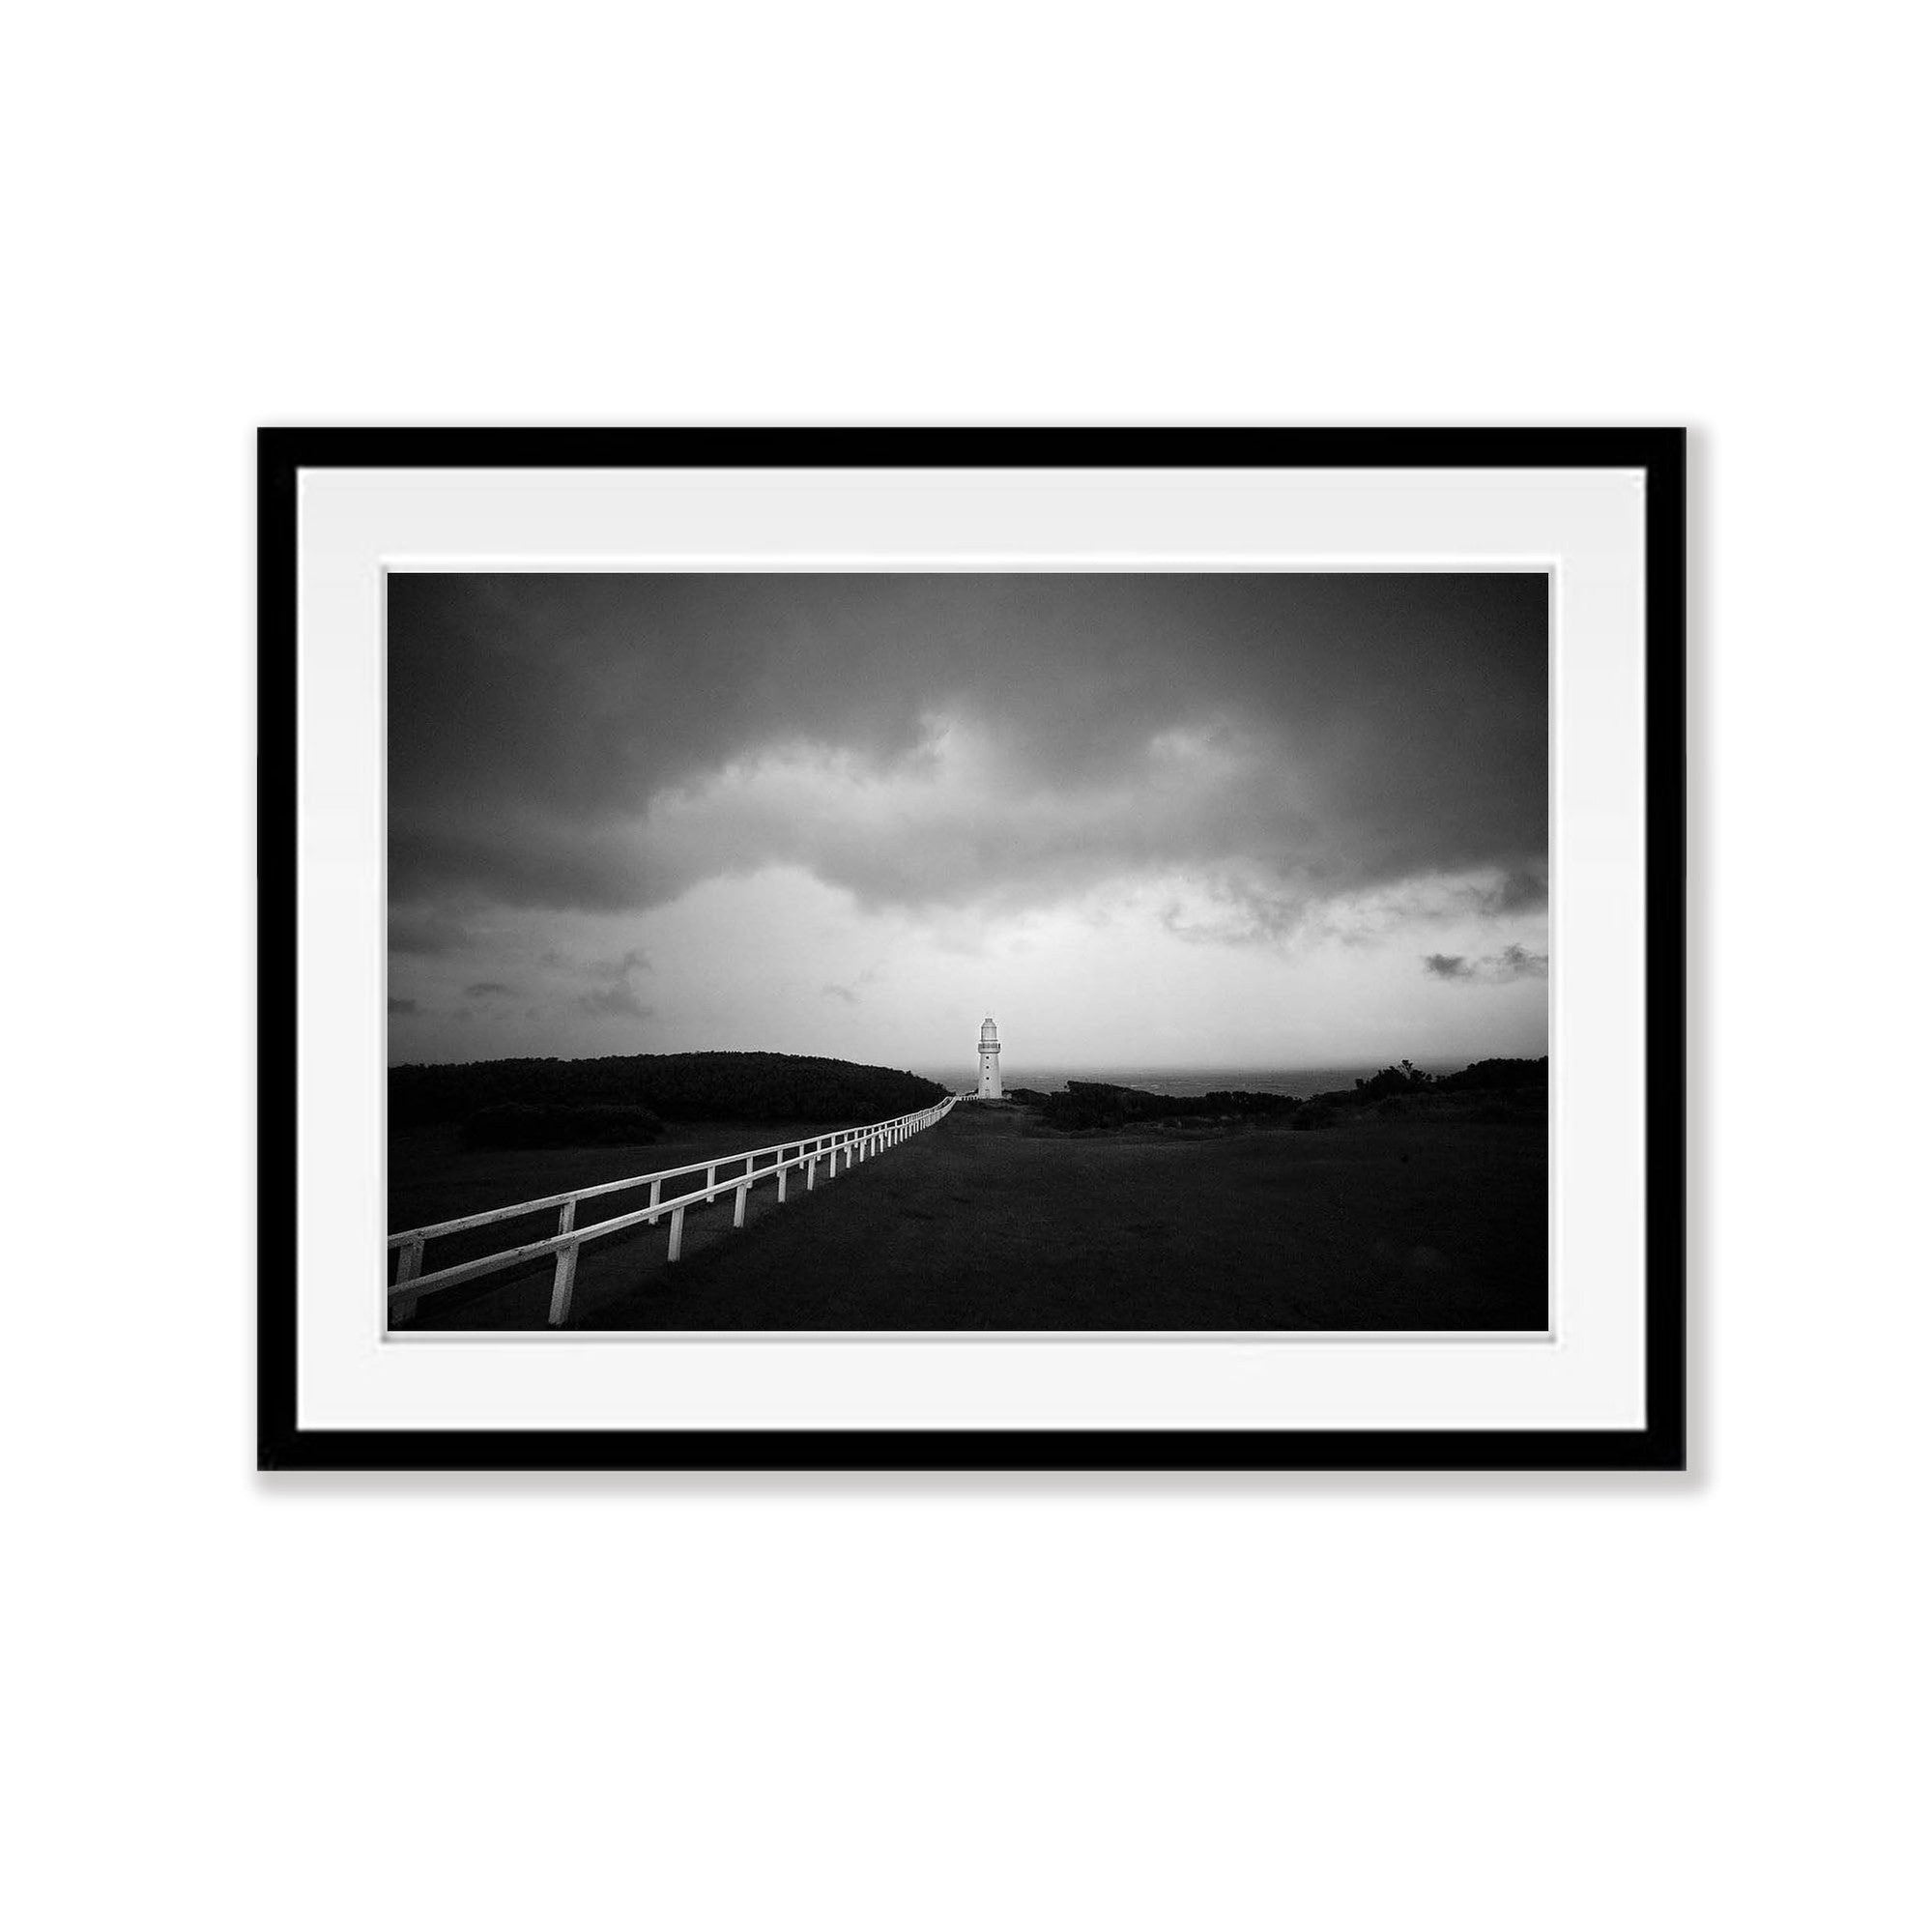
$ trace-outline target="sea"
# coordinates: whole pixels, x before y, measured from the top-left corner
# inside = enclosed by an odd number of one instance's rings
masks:
[[[1063,1089],[1071,1079],[1135,1087],[1172,1097],[1194,1097],[1216,1089],[1274,1093],[1303,1098],[1320,1092],[1351,1089],[1358,1079],[1368,1079],[1389,1062],[1304,1068],[1255,1067],[1216,1067],[1148,1068],[1125,1064],[1092,1067],[1031,1066],[1016,1061],[1009,1066],[1002,1057],[1001,1085],[1052,1092]],[[955,1092],[971,1091],[976,1084],[976,1067],[969,1063],[964,1067],[911,1069]],[[1416,1061],[1418,1069],[1434,1073],[1455,1071],[1467,1062],[1463,1059]]]

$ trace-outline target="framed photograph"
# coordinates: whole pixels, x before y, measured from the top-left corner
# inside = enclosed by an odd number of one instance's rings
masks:
[[[1682,430],[288,430],[259,435],[261,999],[259,1461],[265,1469],[1682,1469],[1685,1463],[1685,438]]]

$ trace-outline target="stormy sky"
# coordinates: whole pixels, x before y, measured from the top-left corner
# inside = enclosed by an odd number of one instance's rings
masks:
[[[1542,574],[397,575],[389,585],[389,1058],[393,1061],[735,1049],[809,1053],[971,1076],[979,1019],[997,1016],[1011,1082],[1039,1067],[1298,1067],[1546,1052],[1546,580]]]

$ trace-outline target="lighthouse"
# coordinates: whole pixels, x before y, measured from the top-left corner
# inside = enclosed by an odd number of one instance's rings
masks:
[[[994,1018],[988,1017],[982,1024],[979,1042],[979,1074],[977,1097],[982,1100],[1002,1098],[1002,1090],[998,1063],[1000,1046]]]

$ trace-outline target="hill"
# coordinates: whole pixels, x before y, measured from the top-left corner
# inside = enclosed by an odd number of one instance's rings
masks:
[[[769,1053],[717,1052],[582,1059],[508,1059],[443,1065],[401,1065],[389,1070],[390,1132],[451,1123],[480,1123],[480,1138],[492,1139],[506,1120],[541,1120],[547,1133],[572,1133],[576,1121],[590,1139],[619,1139],[609,1131],[620,1110],[638,1130],[627,1138],[649,1139],[657,1121],[760,1121],[811,1119],[839,1124],[858,1124],[913,1110],[943,1098],[945,1088],[908,1072],[821,1057]]]

